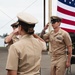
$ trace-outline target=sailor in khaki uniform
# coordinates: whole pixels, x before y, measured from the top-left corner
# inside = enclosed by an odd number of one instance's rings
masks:
[[[12,44],[18,41],[20,37],[18,34],[18,27],[17,29],[18,25],[18,22],[14,22],[16,23],[11,24],[11,26],[13,29],[13,30],[9,35],[5,37],[5,41],[4,39],[5,44],[7,44],[7,46],[5,46],[9,48],[11,44]]]
[[[51,55],[52,53],[51,57],[52,55],[51,60],[51,68],[50,75],[64,75],[65,73],[66,68],[70,67],[70,63],[72,52],[72,42],[70,37],[68,33],[69,32],[67,32],[60,28],[61,20],[62,19],[56,16],[52,16],[51,19],[51,23],[54,30],[53,30],[50,32],[44,35],[44,39],[47,40],[45,39],[49,39],[49,41],[51,45],[51,53],[52,51]],[[68,58],[66,55],[66,50],[68,50]]]
[[[40,75],[40,70],[39,72],[40,68],[41,54],[42,50],[45,50],[46,49],[46,45],[45,42],[35,38],[36,37],[38,36],[34,35],[33,37],[34,32],[34,28],[36,23],[37,23],[37,19],[35,18],[31,15],[27,13],[23,12],[21,13],[20,13],[17,15],[19,24],[18,25],[18,31],[21,36],[21,39],[20,37],[19,41],[16,42],[10,46],[7,60],[6,68],[7,72],[8,70],[7,75]]]

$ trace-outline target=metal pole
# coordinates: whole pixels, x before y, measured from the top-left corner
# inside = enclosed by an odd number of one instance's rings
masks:
[[[49,15],[48,19],[49,24],[50,22],[50,18],[52,15],[52,0],[47,0],[49,1],[48,8],[48,17]],[[50,32],[52,29],[52,25],[50,23],[49,30]]]
[[[49,2],[48,7],[48,22],[50,23],[50,17],[52,16],[52,0],[48,0],[48,4]],[[49,41],[49,47],[50,57],[52,53],[51,49],[51,45]],[[52,25],[50,24],[49,27],[49,33],[52,29]]]
[[[44,1],[44,28],[45,26],[45,0]]]

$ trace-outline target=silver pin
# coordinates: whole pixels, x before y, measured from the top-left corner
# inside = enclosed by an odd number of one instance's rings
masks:
[[[71,2],[68,3],[71,4]]]
[[[66,0],[63,1],[66,2]]]

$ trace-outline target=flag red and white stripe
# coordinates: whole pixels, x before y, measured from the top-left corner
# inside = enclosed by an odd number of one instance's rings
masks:
[[[57,16],[61,17],[62,18],[62,23],[61,23],[60,27],[68,32],[75,32],[75,7],[74,6],[75,6],[75,2],[74,5],[72,4],[72,6],[70,6],[71,3],[72,3],[73,0],[70,0],[71,2],[69,2],[69,0],[58,0],[58,3],[57,3]],[[66,1],[68,1],[69,2],[68,4],[66,4]],[[63,2],[62,2],[63,1]],[[65,2],[64,1],[65,1]],[[69,4],[69,5],[68,5]]]

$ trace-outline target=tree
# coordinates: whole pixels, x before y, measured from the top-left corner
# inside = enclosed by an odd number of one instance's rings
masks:
[[[6,33],[4,35],[3,33],[3,38],[4,38],[9,35]]]

